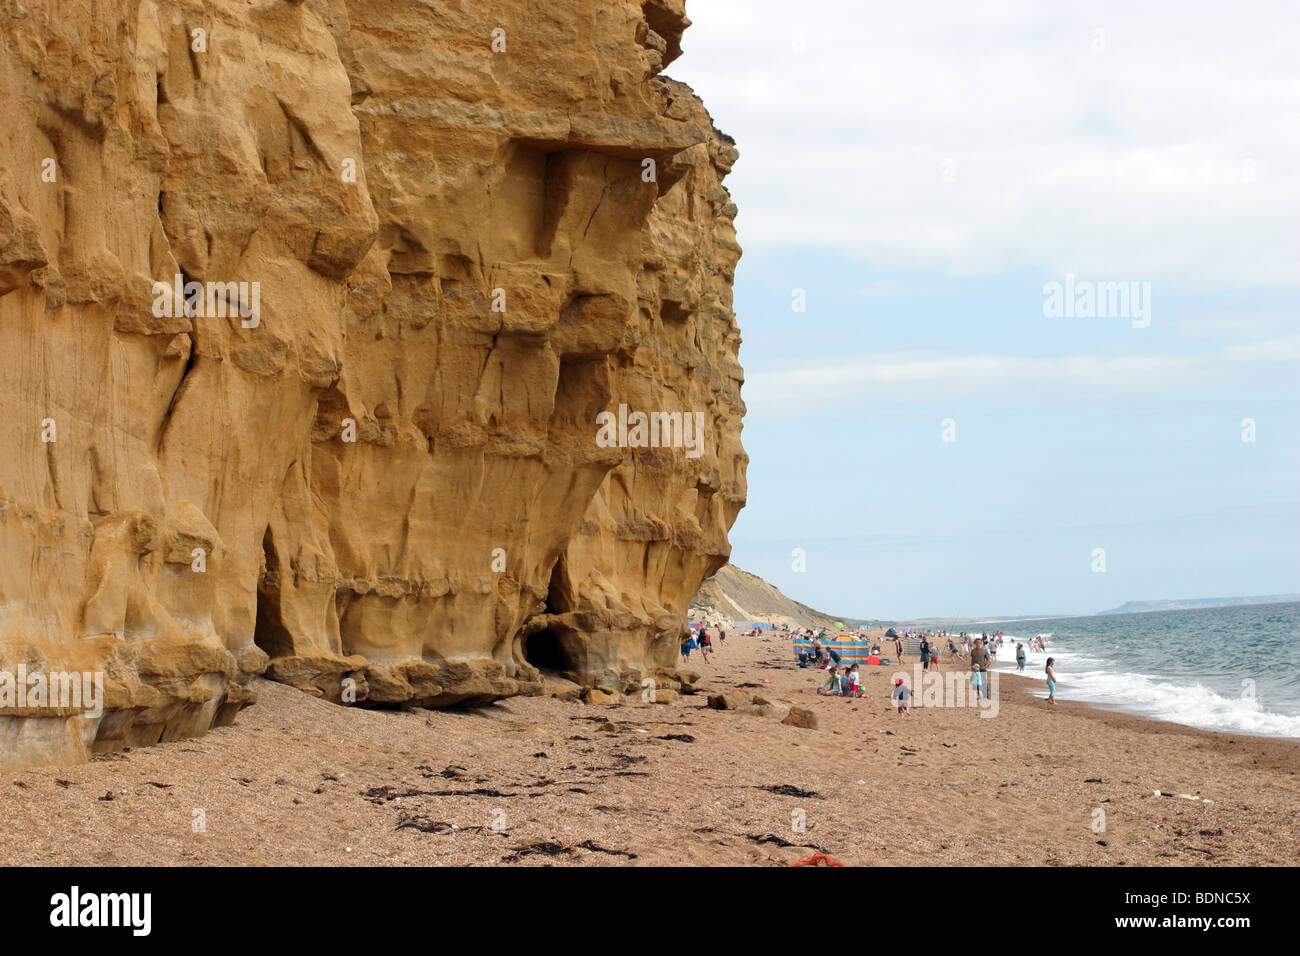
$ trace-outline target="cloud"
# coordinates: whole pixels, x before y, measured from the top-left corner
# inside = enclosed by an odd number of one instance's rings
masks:
[[[1300,335],[1198,354],[1084,354],[1060,357],[1043,357],[977,354],[940,356],[900,351],[860,353],[810,365],[748,371],[743,394],[751,418],[785,418],[889,404],[942,401],[973,397],[1002,398],[1008,393],[1032,394],[1037,402],[1055,396],[1087,394],[1111,398],[1188,389],[1202,391],[1214,382],[1240,381],[1286,364],[1282,374],[1295,375],[1294,363],[1300,360]]]
[[[1292,6],[1246,0],[1225,14],[1221,5],[1191,2],[1172,9],[1108,0],[1081,6],[939,0],[925,4],[856,4],[833,0],[692,0],[684,55],[668,72],[697,88],[719,125],[737,138],[742,156],[728,182],[739,207],[740,240],[750,250],[848,249],[877,272],[938,270],[950,275],[980,275],[1028,267],[1101,279],[1181,280],[1197,288],[1298,285],[1300,174],[1292,158],[1300,147],[1300,85],[1293,80],[1293,50],[1300,45],[1300,13]]]

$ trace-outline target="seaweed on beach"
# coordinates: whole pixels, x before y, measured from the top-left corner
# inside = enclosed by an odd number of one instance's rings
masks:
[[[468,769],[457,765],[449,765],[440,771],[436,771],[430,766],[426,764],[420,764],[415,769],[420,772],[421,776],[428,778],[436,776],[446,779],[461,779]]]
[[[755,786],[754,789],[762,790],[779,795],[801,798],[814,798],[821,799],[820,794],[815,791],[806,790],[787,784],[773,785]]]
[[[554,857],[566,854],[571,854],[578,849],[584,849],[589,851],[624,857],[630,860],[637,858],[637,854],[624,850],[618,850],[606,848],[589,839],[576,845],[567,847],[561,844],[551,841],[543,841],[518,847],[513,852],[502,858],[502,862],[514,862],[525,856],[536,854],[541,854]]]
[[[795,844],[771,833],[762,835],[748,835],[748,839],[760,844],[773,844],[779,847],[786,848],[806,848],[820,850],[820,845],[808,844]]]
[[[361,796],[370,802],[379,805],[400,798],[419,796],[481,796],[506,798],[518,795],[487,788],[479,788],[464,790],[423,790],[409,789],[400,791],[393,787],[385,785],[371,788],[361,792]]]
[[[587,840],[575,845],[578,848],[585,849],[591,852],[596,852],[625,857],[630,860],[637,858],[637,854],[622,850],[612,850],[598,845],[591,840]]]
[[[445,821],[436,821],[427,815],[404,811],[399,816],[395,829],[413,829],[427,833],[443,833],[480,831],[485,829],[481,826],[471,826],[461,827]]]
[[[502,858],[502,862],[513,862],[527,855],[540,854],[551,856],[557,856],[567,852],[567,848],[560,844],[550,841],[542,841],[515,848],[512,853]]]

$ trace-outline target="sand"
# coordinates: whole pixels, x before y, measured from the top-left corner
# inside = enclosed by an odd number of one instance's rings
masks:
[[[1038,683],[1011,676],[1001,678],[999,715],[989,720],[970,708],[923,708],[905,719],[888,707],[889,675],[883,668],[862,668],[868,699],[818,698],[822,671],[797,669],[779,636],[743,638],[733,634],[706,665],[692,660],[704,686],[718,691],[771,679],[761,694],[814,710],[820,727],[803,730],[760,716],[707,709],[703,693],[666,705],[589,706],[546,698],[518,698],[463,711],[372,711],[326,704],[283,685],[259,680],[260,702],[240,714],[235,724],[196,739],[102,756],[85,765],[0,774],[0,863],[47,865],[785,865],[820,848],[849,865],[1295,865],[1300,859],[1300,743],[1200,731],[1066,702],[1050,708]]]

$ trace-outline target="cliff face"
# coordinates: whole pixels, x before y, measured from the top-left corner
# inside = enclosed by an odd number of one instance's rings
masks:
[[[0,100],[9,135],[0,146],[0,402],[0,764],[77,761],[90,752],[189,736],[235,718],[259,672],[337,702],[441,704],[536,691],[542,666],[593,684],[669,666],[691,595],[728,554],[726,534],[744,500],[738,333],[731,308],[735,210],[720,183],[737,155],[688,88],[658,76],[688,24],[680,0],[476,3],[403,0],[261,0],[240,4],[0,0]],[[105,714],[6,697],[3,673],[103,672]]]

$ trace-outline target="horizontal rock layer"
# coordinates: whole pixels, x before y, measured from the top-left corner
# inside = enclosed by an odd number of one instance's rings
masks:
[[[237,5],[182,1],[2,0],[0,82],[8,135],[0,147],[0,401],[5,418],[0,479],[0,765],[78,761],[92,752],[190,736],[235,718],[259,672],[339,703],[444,705],[538,691],[545,670],[584,684],[616,686],[670,667],[690,596],[729,553],[726,534],[745,498],[737,328],[731,306],[735,208],[721,183],[738,154],[687,87],[660,76],[688,24],[681,0],[479,3],[402,0],[255,0]],[[3,673],[103,673],[103,714],[5,700]],[[648,436],[638,413],[663,426]]]

